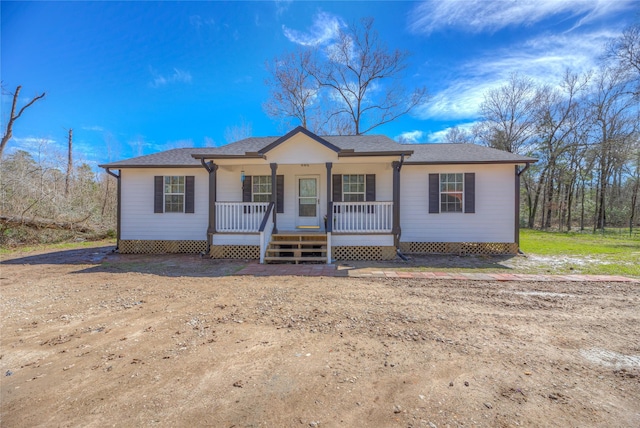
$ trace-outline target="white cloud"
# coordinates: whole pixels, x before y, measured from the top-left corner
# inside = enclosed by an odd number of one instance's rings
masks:
[[[19,144],[32,145],[49,144],[56,143],[56,140],[48,138],[28,137],[14,137],[10,140],[12,141]]]
[[[402,143],[419,143],[423,142],[423,138],[425,135],[424,131],[417,130],[412,131],[404,132],[399,135],[395,137],[395,140]]]
[[[37,160],[45,154],[52,154],[50,155],[58,156],[62,149],[62,145],[56,140],[46,137],[12,137],[6,147],[6,153],[9,154],[21,150],[28,152]]]
[[[411,13],[409,20],[409,28],[412,32],[428,34],[444,28],[454,27],[459,30],[475,33],[487,31],[492,32],[508,27],[522,25],[529,26],[555,15],[568,14],[575,17],[583,15],[574,27],[574,29],[590,21],[618,12],[626,10],[635,10],[638,1],[632,0],[495,0],[490,1],[428,0],[416,6]]]
[[[216,23],[216,21],[212,18],[203,18],[202,16],[198,15],[193,15],[189,17],[189,19],[190,25],[199,30],[204,26],[213,27],[215,27]]]
[[[340,29],[346,26],[344,21],[339,17],[326,12],[320,12],[314,17],[314,21],[308,32],[304,32],[292,29],[282,25],[283,32],[286,38],[292,42],[304,46],[316,46],[325,45],[333,41],[337,38]]]
[[[572,33],[538,36],[519,44],[488,53],[483,56],[464,63],[456,71],[457,78],[450,81],[446,88],[434,94],[427,102],[415,110],[414,114],[421,119],[434,118],[451,120],[477,117],[485,93],[504,84],[513,73],[518,73],[531,78],[541,84],[558,85],[567,67],[574,73],[584,73],[596,67],[599,55],[608,40],[618,35],[614,31],[604,30],[597,32],[578,34]]]
[[[293,0],[275,0],[274,2],[276,9],[276,14],[278,17],[288,10],[289,6],[293,3]]]
[[[430,143],[443,143],[444,139],[449,132],[454,126],[445,128],[439,131],[431,132],[426,135],[426,141]],[[472,122],[460,123],[455,125],[455,127],[462,131],[466,133],[471,134],[474,126],[479,122],[474,121]]]
[[[156,88],[169,84],[178,83],[191,83],[192,79],[191,74],[187,71],[182,70],[174,67],[172,74],[164,75],[159,74],[152,69],[151,71],[154,76],[153,80],[149,83],[151,87]]]
[[[81,129],[89,131],[103,132],[104,130],[104,128],[100,126],[94,125],[92,126],[83,126]]]

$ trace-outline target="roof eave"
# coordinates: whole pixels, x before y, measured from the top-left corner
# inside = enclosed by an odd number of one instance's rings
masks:
[[[191,156],[196,159],[266,159],[266,156],[263,154],[251,152],[248,152],[244,154],[192,154]]]
[[[399,156],[403,155],[406,156],[410,156],[415,152],[411,151],[374,151],[360,152],[356,152],[352,150],[343,150],[338,153],[338,157],[369,157],[392,156]]]
[[[155,164],[135,165],[127,164],[123,165],[113,164],[101,164],[97,167],[104,168],[116,169],[131,168],[201,168],[201,165],[197,164],[187,164],[189,165],[183,164]]]
[[[405,161],[405,165],[437,165],[460,164],[515,164],[513,165],[520,164],[535,163],[539,160],[535,159],[524,159],[522,160],[498,160],[476,161]]]

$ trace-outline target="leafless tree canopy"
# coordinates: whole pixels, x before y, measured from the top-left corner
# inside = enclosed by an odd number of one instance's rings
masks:
[[[628,73],[629,78],[634,81],[633,88],[635,96],[640,96],[640,22],[626,28],[620,36],[607,46],[606,55],[614,64],[617,64],[621,71]]]
[[[427,88],[421,87],[408,91],[403,84],[403,77],[407,67],[408,53],[400,50],[390,50],[379,38],[373,26],[374,20],[369,18],[339,31],[337,41],[326,48],[311,48],[291,54],[286,54],[266,65],[271,77],[266,81],[271,89],[271,98],[265,105],[265,109],[271,117],[282,119],[295,119],[312,131],[325,134],[364,134],[407,113],[427,99]]]
[[[270,76],[265,82],[271,91],[269,100],[262,106],[270,117],[288,120],[294,119],[307,129],[316,128],[313,115],[318,109],[318,99],[319,85],[310,72],[311,68],[312,52],[308,50],[299,50],[292,53],[286,53],[270,62],[265,63]]]
[[[514,153],[520,153],[530,143],[535,131],[536,120],[535,112],[540,101],[540,94],[533,80],[525,76],[514,74],[505,85],[497,89],[492,90],[485,94],[484,101],[480,107],[483,121],[481,126],[477,130],[482,140],[492,147]]]

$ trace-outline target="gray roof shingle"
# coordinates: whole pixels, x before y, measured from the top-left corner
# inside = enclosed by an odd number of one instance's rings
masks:
[[[358,136],[325,136],[321,138],[345,151],[352,151],[356,153],[389,151],[390,152],[414,152],[411,156],[406,158],[406,164],[478,163],[526,163],[535,162],[535,159],[510,153],[503,151],[473,144],[401,144],[383,135],[360,135]],[[248,153],[256,153],[281,137],[251,137],[221,147],[189,148],[174,149],[152,154],[100,165],[100,167],[116,169],[125,167],[134,168],[169,167],[201,167],[200,159],[196,159],[191,155],[204,156],[242,156]]]
[[[401,146],[414,151],[413,155],[404,162],[411,164],[433,164],[456,163],[529,163],[537,161],[535,159],[488,147],[472,144],[454,144],[439,143],[435,144],[402,144]]]

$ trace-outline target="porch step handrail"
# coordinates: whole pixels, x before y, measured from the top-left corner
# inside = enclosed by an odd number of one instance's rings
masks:
[[[391,233],[393,222],[393,201],[369,201],[367,202],[333,202],[333,210],[332,215],[333,219],[332,230],[335,233]]]
[[[271,214],[274,206],[274,202],[270,202],[265,213],[259,228],[260,242],[260,263],[264,263],[266,252],[269,245],[274,227],[273,217]]]
[[[258,233],[262,222],[268,209],[270,202],[215,202],[216,218],[216,231],[222,233]]]

